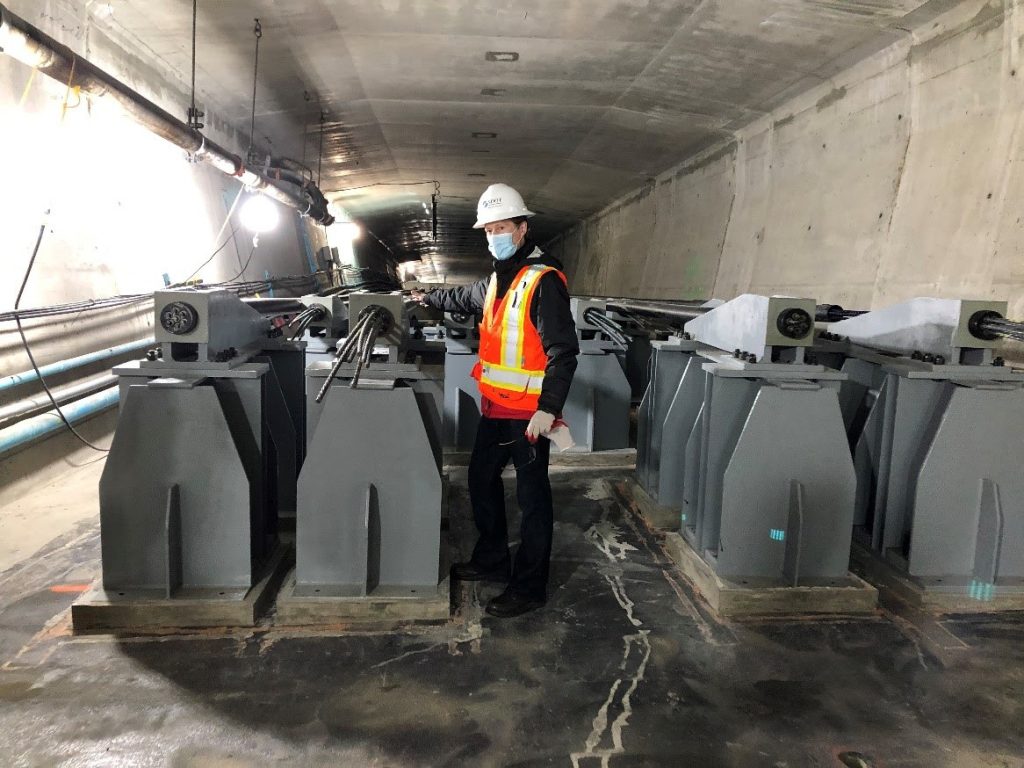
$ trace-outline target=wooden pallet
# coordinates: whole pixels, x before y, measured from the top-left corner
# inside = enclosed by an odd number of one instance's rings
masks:
[[[973,588],[968,584],[957,586],[950,585],[940,588],[935,585],[929,588],[922,581],[911,576],[862,542],[854,540],[851,552],[851,569],[877,587],[885,599],[894,598],[914,608],[930,614],[993,613],[1009,611],[1024,611],[1024,584],[1019,584],[1012,588],[986,590]]]
[[[670,556],[683,573],[694,585],[697,591],[719,616],[730,617],[789,614],[870,614],[875,612],[878,599],[878,589],[851,573],[829,584],[793,587],[770,584],[738,583],[721,578],[678,532],[665,533],[664,547]]]
[[[636,461],[636,449],[628,449],[588,452],[568,451],[564,453],[553,450],[550,455],[550,466],[554,467],[593,468],[634,468]],[[467,451],[450,451],[446,450],[442,461],[446,467],[463,467],[468,466],[471,453]]]
[[[655,500],[635,481],[631,478],[624,481],[608,481],[607,484],[613,495],[620,498],[647,522],[648,526],[655,530],[678,531],[681,526],[681,514],[679,510],[661,505]]]
[[[275,626],[332,626],[340,624],[368,625],[376,629],[394,628],[411,623],[443,623],[449,621],[451,610],[450,581],[446,576],[431,594],[414,593],[407,589],[395,589],[379,588],[367,596],[332,596],[296,594],[295,570],[287,575],[276,602]]]
[[[93,632],[142,633],[181,628],[252,627],[271,605],[274,595],[291,565],[290,550],[281,543],[275,550],[256,585],[248,589],[222,590],[180,590],[173,599],[161,598],[149,592],[113,592],[105,590],[99,580],[72,605],[71,612],[74,630],[80,633]]]
[[[826,584],[794,587],[773,583],[736,582],[721,578],[708,563],[677,530],[680,526],[679,512],[659,506],[633,479],[609,484],[614,496],[645,521],[650,528],[660,532],[664,549],[696,590],[720,617],[792,614],[871,614],[877,609],[878,590],[852,573]]]

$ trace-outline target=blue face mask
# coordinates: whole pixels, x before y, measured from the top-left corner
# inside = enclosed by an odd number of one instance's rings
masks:
[[[518,249],[514,242],[514,237],[513,233],[505,233],[503,234],[488,234],[487,238],[489,250],[496,260],[503,261],[512,257]]]

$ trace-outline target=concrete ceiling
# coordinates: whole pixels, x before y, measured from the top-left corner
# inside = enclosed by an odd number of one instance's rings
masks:
[[[198,87],[209,113],[221,115],[247,134],[249,128],[255,16],[262,22],[256,134],[275,151],[317,164],[321,109],[324,113],[322,187],[403,258],[421,256],[450,279],[464,279],[484,270],[482,239],[470,230],[475,201],[486,184],[501,180],[516,186],[539,215],[534,223],[538,237],[544,240],[805,89],[818,85],[859,59],[894,41],[924,0],[386,0],[199,0]],[[191,1],[113,0],[110,22],[187,79],[190,63]],[[433,184],[399,184],[437,179],[441,188],[438,242],[432,242],[428,206]]]

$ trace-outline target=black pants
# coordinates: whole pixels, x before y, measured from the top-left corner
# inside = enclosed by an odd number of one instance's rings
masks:
[[[509,590],[533,599],[545,600],[553,535],[553,504],[548,472],[550,442],[544,437],[531,446],[525,435],[527,420],[493,419],[483,417],[480,421],[468,470],[468,484],[475,522],[479,536],[472,558],[479,565],[498,568],[509,562],[508,531],[501,473],[511,459],[516,469],[517,479],[517,498],[521,511],[520,542],[513,565]]]

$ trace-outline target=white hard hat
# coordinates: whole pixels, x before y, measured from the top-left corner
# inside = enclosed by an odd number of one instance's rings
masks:
[[[488,187],[479,200],[477,210],[477,221],[473,228],[482,229],[486,224],[513,218],[535,216],[534,212],[528,210],[522,197],[515,189],[508,185],[499,182]]]

